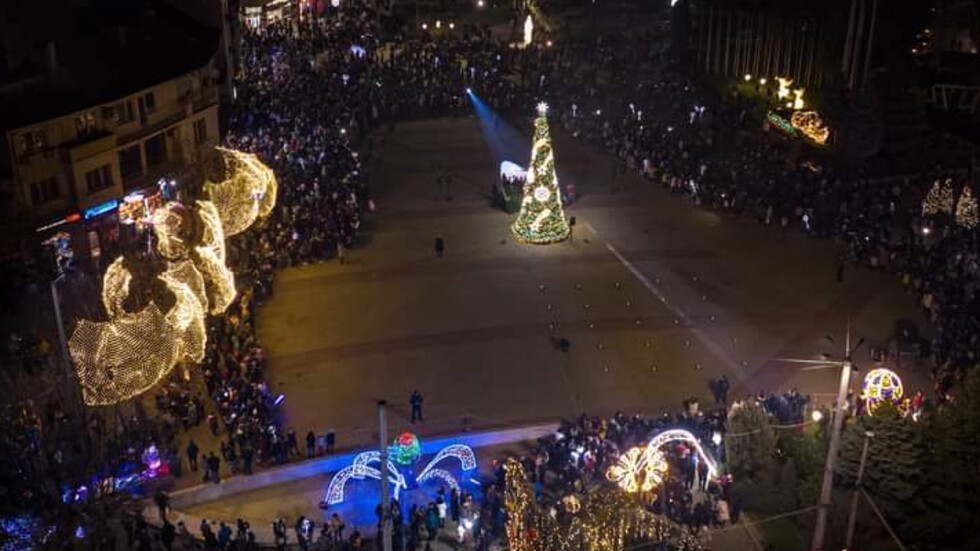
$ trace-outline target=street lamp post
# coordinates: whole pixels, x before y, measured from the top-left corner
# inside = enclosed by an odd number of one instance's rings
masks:
[[[384,400],[378,401],[380,459],[381,463],[380,469],[382,474],[381,481],[382,535],[382,551],[392,551],[392,529],[391,514],[389,502],[389,480],[390,474],[388,470],[388,454],[387,437],[386,408],[387,402]]]
[[[858,473],[857,474],[848,522],[845,544],[845,549],[851,550],[856,521],[856,515],[859,495],[866,463],[870,438],[874,437],[873,431],[866,431],[861,454]]]

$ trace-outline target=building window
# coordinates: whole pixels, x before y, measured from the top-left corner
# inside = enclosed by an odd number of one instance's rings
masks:
[[[60,186],[56,177],[52,177],[44,180],[33,182],[30,187],[32,202],[33,205],[40,205],[54,200],[60,197]]]
[[[113,183],[112,173],[110,165],[104,165],[100,167],[87,172],[85,174],[86,183],[88,194],[92,194],[101,190],[111,187]]]
[[[139,96],[138,100],[139,108],[141,115],[146,115],[155,112],[155,99],[152,91]]]
[[[194,122],[194,135],[195,145],[199,146],[206,142],[208,138],[207,131],[207,122],[206,118],[201,118]]]
[[[96,119],[94,111],[92,111],[76,116],[75,119],[76,132],[79,137],[87,136],[96,130]]]
[[[147,166],[155,167],[160,165],[167,161],[166,150],[166,145],[164,135],[161,133],[150,138],[145,141],[145,150]]]
[[[142,175],[143,171],[142,162],[142,153],[140,144],[137,144],[130,147],[120,150],[118,154],[119,157],[120,171],[123,182],[127,182]]]
[[[127,124],[135,119],[132,102],[128,100],[125,100],[114,105],[117,122],[119,124]]]
[[[44,131],[40,129],[36,129],[20,134],[18,142],[19,142],[20,154],[28,154],[41,149],[45,148],[45,138]]]

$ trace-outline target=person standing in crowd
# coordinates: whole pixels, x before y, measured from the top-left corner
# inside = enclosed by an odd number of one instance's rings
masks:
[[[411,413],[411,422],[414,423],[417,421],[421,422],[424,421],[422,412],[423,398],[421,394],[418,390],[415,390],[410,397]]]
[[[198,467],[198,459],[199,449],[195,441],[191,439],[186,448],[186,453],[188,460],[189,465],[192,471],[197,471]]]
[[[436,258],[442,258],[444,251],[444,241],[442,235],[438,235],[435,239],[434,244]]]
[[[325,443],[326,453],[331,454],[331,455],[335,453],[336,433],[334,428],[329,428],[325,436]]]
[[[164,518],[160,531],[160,539],[165,551],[172,551],[175,538],[176,530],[173,524],[172,524]]]
[[[315,457],[316,443],[316,437],[313,431],[309,430],[306,436],[307,459]]]

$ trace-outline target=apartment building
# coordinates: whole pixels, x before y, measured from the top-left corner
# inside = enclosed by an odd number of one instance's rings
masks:
[[[3,130],[4,154],[0,155],[0,215],[21,230],[33,231],[43,241],[51,232],[70,233],[76,254],[98,256],[106,247],[142,226],[153,209],[162,202],[174,175],[206,149],[219,143],[219,89],[223,77],[217,68],[219,30],[206,27],[163,3],[148,3],[127,18],[116,18],[94,32],[89,26],[77,34],[45,42],[39,55],[19,57],[27,67],[26,76],[8,73],[6,82],[0,84],[0,126]]]

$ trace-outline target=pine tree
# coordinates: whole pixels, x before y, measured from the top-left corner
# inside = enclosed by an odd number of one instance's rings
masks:
[[[973,196],[970,186],[966,184],[962,191],[956,206],[955,217],[956,223],[962,227],[969,229],[975,228],[980,220],[980,212],[978,212],[978,206],[977,201]]]
[[[967,548],[977,549],[980,543],[980,518],[977,514],[980,509],[980,372],[975,368],[968,372],[958,388],[954,402],[943,407],[930,417],[923,419],[928,425],[925,429],[932,442],[928,474],[927,506],[942,515],[932,524],[939,524],[926,532],[944,532],[958,541],[944,542],[950,545],[963,545],[962,535],[969,534],[976,545]]]
[[[923,493],[926,481],[925,460],[928,452],[921,425],[908,417],[903,417],[895,406],[889,403],[882,403],[876,410],[874,416],[866,416],[849,425],[844,433],[838,473],[844,483],[850,485],[855,483],[866,431],[872,432],[862,484],[891,519],[900,524],[907,522],[911,517],[923,511]]]
[[[518,240],[527,243],[544,244],[558,242],[568,238],[570,234],[570,228],[565,219],[561,201],[561,195],[555,170],[555,162],[547,119],[547,105],[541,102],[538,106],[538,116],[535,122],[535,132],[531,155],[531,164],[524,187],[524,196],[519,216],[512,226],[512,230]]]
[[[733,408],[726,422],[725,447],[729,465],[736,477],[746,477],[755,478],[763,471],[774,467],[776,439],[767,414],[761,405],[751,402],[742,402]]]

